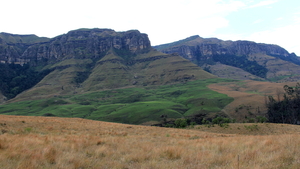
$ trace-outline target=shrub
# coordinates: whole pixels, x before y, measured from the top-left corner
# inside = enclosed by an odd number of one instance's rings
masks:
[[[248,123],[254,123],[255,121],[255,119],[253,118],[249,118],[248,121]]]
[[[265,123],[267,120],[267,118],[262,116],[257,116],[256,118],[258,123]]]
[[[45,116],[51,116],[49,117],[53,116],[57,116],[51,113],[46,113],[42,115]]]
[[[245,125],[243,126],[248,130],[252,131],[256,130],[260,130],[259,129],[258,125],[253,125],[249,126]]]
[[[215,117],[212,121],[213,124],[217,124],[222,127],[222,124],[226,123],[230,123],[232,121],[228,118],[218,117],[216,119]]]
[[[176,119],[175,122],[175,127],[178,128],[185,128],[188,124],[186,119]]]

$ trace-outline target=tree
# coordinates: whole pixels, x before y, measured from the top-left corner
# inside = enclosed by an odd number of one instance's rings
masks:
[[[291,87],[287,85],[283,87],[285,92],[283,96],[284,100],[277,100],[277,101],[271,96],[268,97],[267,107],[268,109],[268,113],[267,111],[269,121],[271,122],[278,123],[282,123],[297,124],[300,119],[300,85],[298,82],[295,87]]]
[[[186,119],[176,119],[175,122],[175,127],[178,128],[185,128],[188,124]]]

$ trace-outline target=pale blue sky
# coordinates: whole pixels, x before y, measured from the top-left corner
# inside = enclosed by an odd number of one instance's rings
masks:
[[[6,32],[16,34],[35,34],[39,36],[52,37],[66,33],[70,30],[81,28],[109,28],[119,31],[123,31],[135,29],[148,34],[152,45],[156,45],[176,41],[194,35],[199,35],[204,38],[215,37],[225,40],[248,40],[263,43],[277,44],[285,48],[290,52],[294,52],[300,56],[300,44],[297,42],[300,37],[300,0],[294,0],[202,0],[95,0],[22,0],[1,0],[0,20],[1,18],[0,32]]]

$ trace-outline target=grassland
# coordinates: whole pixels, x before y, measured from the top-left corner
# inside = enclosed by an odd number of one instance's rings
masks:
[[[232,168],[251,169],[287,168],[292,169],[297,169],[300,164],[300,154],[299,150],[300,140],[299,134],[300,130],[299,126],[279,124],[229,124],[228,128],[224,128],[197,126],[191,129],[184,129],[164,128],[103,122],[76,118],[41,117],[19,116],[14,116],[0,115],[0,168],[12,169],[63,168],[67,169],[82,168],[107,168],[111,169],[132,168],[159,169],[184,168],[197,169],[201,168],[220,169]],[[227,131],[232,134],[224,134]],[[243,132],[239,135],[237,131]],[[250,126],[248,130],[246,126]]]
[[[223,111],[228,115],[235,118],[239,122],[247,121],[246,117],[249,119],[258,116],[265,116],[267,110],[265,104],[267,100],[267,96],[272,96],[276,99],[282,99],[284,94],[283,85],[295,86],[297,84],[293,82],[281,83],[277,83],[257,81],[245,80],[247,81],[228,82],[224,83],[216,83],[208,85],[209,88],[220,93],[226,94],[230,97],[234,98],[234,101],[224,107]]]
[[[61,96],[54,96],[50,98],[36,100],[15,102],[3,105],[0,106],[0,113],[8,115],[21,115],[32,116],[53,115],[61,117],[76,117],[96,120],[134,124],[140,124],[151,121],[154,122],[159,122],[162,120],[161,115],[166,115],[171,119],[186,117],[197,114],[217,115],[228,104],[233,101],[233,98],[229,97],[225,94],[218,93],[208,88],[207,85],[222,82],[233,82],[233,80],[219,79],[206,79],[171,85],[144,87],[127,88],[101,91],[82,94],[78,94]]]

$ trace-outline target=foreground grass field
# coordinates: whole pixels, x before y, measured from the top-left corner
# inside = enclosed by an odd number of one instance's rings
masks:
[[[18,168],[23,169],[46,168],[107,168],[111,169],[134,168],[156,169],[163,168],[188,168],[192,169],[207,168],[239,168],[243,169],[264,168],[299,168],[300,164],[300,136],[299,138],[300,126],[277,124],[229,124],[228,128],[197,126],[192,129],[184,129],[164,128],[103,122],[76,118],[14,116],[0,115],[0,168],[13,169]],[[231,134],[221,134],[215,132],[223,132],[229,130]],[[235,131],[241,131],[240,135]]]

